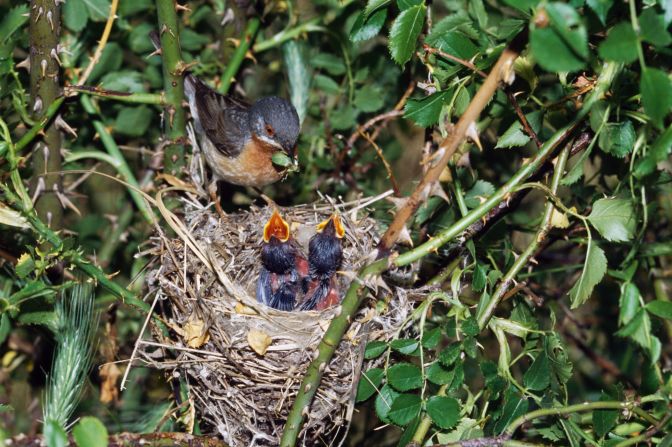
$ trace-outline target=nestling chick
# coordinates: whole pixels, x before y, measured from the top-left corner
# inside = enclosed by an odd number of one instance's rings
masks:
[[[263,241],[261,253],[262,265],[256,289],[257,301],[275,309],[290,311],[294,309],[297,295],[301,289],[301,278],[308,274],[308,263],[290,235],[289,225],[279,214],[276,209],[263,229]]]
[[[345,234],[345,230],[338,215],[334,213],[330,218],[317,225],[317,232],[311,239],[309,243],[308,268],[308,275],[303,282],[303,288],[305,295],[305,299],[299,310],[322,310],[339,303],[340,299],[336,278],[336,271],[340,268],[343,259],[342,240]]]

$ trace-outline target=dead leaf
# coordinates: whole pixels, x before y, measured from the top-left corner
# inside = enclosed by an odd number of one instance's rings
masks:
[[[192,314],[184,327],[184,337],[188,346],[192,348],[198,348],[200,347],[209,341],[210,336],[205,323],[196,316]]]
[[[100,394],[99,399],[101,403],[106,404],[118,401],[119,395],[119,389],[117,385],[121,372],[115,363],[105,363],[100,369],[99,374],[101,379]]]
[[[270,336],[264,332],[256,329],[252,329],[248,332],[247,339],[248,343],[253,350],[259,355],[263,356],[266,352],[268,347],[273,342]]]
[[[569,222],[568,218],[566,214],[559,211],[554,206],[552,213],[550,222],[552,227],[564,229],[569,227]]]
[[[242,315],[257,315],[257,312],[252,308],[243,304],[242,302],[238,302],[235,307],[235,312]]]

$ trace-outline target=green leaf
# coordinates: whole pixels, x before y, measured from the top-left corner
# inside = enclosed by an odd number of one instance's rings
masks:
[[[550,364],[554,375],[561,384],[564,384],[568,382],[572,375],[573,366],[569,358],[569,356],[557,333],[550,333],[544,337],[544,349],[550,361]]]
[[[380,389],[380,393],[377,394],[375,401],[375,407],[376,413],[381,421],[388,423],[392,423],[388,416],[393,402],[400,394],[387,384]]]
[[[595,433],[598,438],[603,438],[615,425],[618,419],[618,410],[595,410],[592,415],[592,417]],[[607,401],[611,400],[610,396],[602,393],[600,401]]]
[[[392,1],[390,0],[368,0],[365,10],[365,15],[368,16],[378,9],[388,5]]]
[[[412,355],[417,352],[420,345],[419,340],[411,339],[396,339],[391,342],[390,345],[391,348],[396,351],[406,355]]]
[[[528,14],[533,9],[534,9],[539,2],[539,0],[503,0],[503,4],[504,3],[523,12]]]
[[[299,40],[290,40],[284,44],[282,48],[284,64],[289,82],[290,99],[297,111],[300,123],[302,124],[307,114],[308,104],[310,93],[311,74],[308,68],[305,46],[304,42]]]
[[[442,367],[439,362],[435,362],[427,368],[426,374],[427,380],[435,384],[440,385],[449,385],[452,381],[454,377],[454,370],[448,370]]]
[[[349,37],[352,42],[359,42],[368,40],[378,35],[384,24],[387,18],[387,9],[382,9],[377,11],[367,18],[365,12],[360,13],[354,22],[349,34]]]
[[[89,18],[93,21],[105,21],[108,17],[110,9],[110,2],[107,0],[83,0],[87,10]]]
[[[397,0],[397,5],[401,12],[402,11],[408,9],[411,7],[419,5],[424,2],[422,1],[424,0]]]
[[[442,332],[440,327],[436,327],[429,330],[424,331],[422,338],[422,346],[427,349],[434,349],[438,344],[441,339]]]
[[[346,72],[346,67],[342,60],[338,57],[329,53],[318,53],[317,55],[313,56],[310,60],[311,65],[314,67],[323,69],[331,75],[337,76],[342,75]]]
[[[613,0],[587,0],[587,4],[593,11],[597,16],[603,25],[606,25],[606,19],[609,11],[613,5]]]
[[[0,44],[6,43],[14,33],[22,27],[28,20],[27,15],[29,11],[27,4],[23,4],[15,7],[4,13],[4,17],[0,23]]]
[[[621,123],[609,124],[600,135],[599,140],[599,144],[602,150],[619,158],[622,158],[631,152],[634,146],[636,136],[632,123],[628,120]]]
[[[388,368],[387,375],[388,383],[394,387],[397,391],[406,391],[420,388],[423,383],[421,371],[418,366],[408,363],[399,363]]]
[[[634,283],[628,282],[623,285],[619,303],[619,326],[624,325],[631,321],[640,307],[640,293],[637,287]]]
[[[451,366],[459,358],[461,351],[461,343],[455,343],[442,350],[439,356],[439,361],[445,366]]]
[[[45,297],[49,299],[54,297],[56,292],[41,281],[30,281],[18,291],[12,294],[9,298],[10,303],[17,304],[26,300]]]
[[[24,325],[43,325],[55,333],[58,329],[58,319],[53,311],[39,311],[35,312],[22,312],[18,318],[18,322]]]
[[[118,133],[130,136],[137,137],[144,135],[150,125],[154,112],[146,105],[135,107],[123,107],[117,117],[115,123],[115,131]]]
[[[190,28],[185,27],[181,30],[180,35],[180,45],[183,50],[192,51],[198,51],[210,42],[210,38],[206,35],[197,33]]]
[[[663,120],[669,113],[672,108],[672,83],[667,75],[664,71],[654,68],[645,67],[642,71],[640,82],[641,97],[645,112],[649,115],[654,125],[659,128],[663,128]]]
[[[149,32],[153,30],[155,26],[149,23],[141,23],[138,25],[133,27],[130,33],[128,40],[129,45],[132,51],[138,54],[145,54],[154,50],[154,48],[152,43],[148,36]]]
[[[598,52],[601,58],[618,62],[627,63],[634,62],[638,56],[637,44],[638,46],[637,36],[631,24],[627,22],[621,22],[612,28],[609,32],[606,39],[599,45]]]
[[[455,426],[460,417],[460,406],[458,401],[452,397],[438,396],[431,396],[426,403],[426,411],[429,416],[436,425],[442,429],[449,429]]]
[[[526,413],[529,405],[528,401],[522,398],[510,387],[507,391],[504,399],[505,401],[500,418],[494,426],[493,430],[495,434],[499,434],[503,432],[506,427],[516,418]]]
[[[386,351],[387,347],[387,343],[380,341],[370,341],[366,346],[364,355],[365,359],[373,359],[379,357],[382,353]]]
[[[409,99],[404,108],[404,117],[413,120],[419,127],[430,127],[438,122],[443,105],[449,100],[452,95],[452,91],[444,91],[435,93],[420,99]]]
[[[35,261],[29,253],[23,253],[19,258],[15,267],[15,273],[20,279],[24,279],[34,271],[36,267]]]
[[[68,444],[68,439],[65,430],[59,424],[59,423],[53,420],[49,420],[45,422],[43,430],[44,437],[47,447],[66,447]]]
[[[108,444],[108,433],[106,428],[99,419],[89,416],[82,418],[75,426],[72,432],[76,444],[80,447],[106,447]]]
[[[102,77],[100,83],[105,89],[126,92],[144,92],[145,88],[141,74],[138,71],[124,70],[109,73]]]
[[[454,372],[454,376],[449,388],[448,391],[451,392],[457,391],[464,383],[464,368],[463,363],[460,362],[455,365],[453,372]]]
[[[67,28],[75,32],[80,32],[85,28],[88,21],[89,14],[83,0],[73,0],[71,1],[66,1],[63,7],[63,22]]]
[[[487,282],[487,266],[480,263],[477,263],[474,269],[473,277],[472,282],[472,287],[474,291],[478,292],[482,291],[485,287]]]
[[[531,138],[523,129],[523,127],[519,120],[516,120],[500,137],[497,142],[495,148],[507,148],[523,146],[529,142]],[[535,111],[525,115],[532,129],[535,133],[539,132],[541,128],[542,116],[541,111]]]
[[[529,389],[535,391],[540,391],[548,387],[550,384],[551,373],[549,360],[545,352],[541,351],[524,375],[523,380],[524,385]]]
[[[463,321],[461,325],[461,329],[464,334],[468,336],[474,336],[478,335],[480,331],[478,324],[475,317],[470,317]]]
[[[596,285],[602,280],[607,268],[607,260],[603,250],[591,239],[588,243],[586,256],[581,276],[571,289],[569,293],[571,301],[571,308],[573,309],[581,305],[587,301]]]
[[[388,415],[390,420],[394,423],[400,426],[405,426],[418,416],[422,406],[422,401],[419,395],[413,394],[401,394],[395,398]]]
[[[389,47],[393,60],[402,66],[409,61],[415,49],[418,42],[418,38],[422,30],[424,23],[426,11],[426,7],[422,4],[405,10],[398,15],[393,24],[390,31],[389,43]]]
[[[119,5],[119,11],[120,15],[125,17],[154,8],[154,2],[150,0],[120,0]]]
[[[474,184],[465,194],[464,197],[465,202],[468,208],[473,209],[480,205],[482,201],[486,199],[493,194],[495,190],[494,186],[490,183],[486,181],[478,179]]]
[[[317,74],[314,78],[315,87],[319,90],[329,94],[334,94],[334,95],[339,93],[341,88],[335,81],[327,76],[321,74]]]
[[[442,19],[437,23],[435,23],[425,41],[429,46],[436,46],[440,44],[443,36],[447,33],[458,31],[465,35],[467,37],[477,40],[480,34],[475,29],[469,16],[463,11],[458,11],[457,13],[448,15]]]
[[[630,338],[643,348],[649,352],[653,362],[657,361],[657,358],[660,352],[659,342],[651,333],[651,322],[648,314],[644,309],[640,309],[630,321],[630,322],[618,331],[615,333],[621,337],[626,337]]]
[[[478,53],[478,47],[468,38],[462,33],[454,31],[450,31],[443,34],[434,45],[439,49],[447,53],[460,58],[469,60]]]
[[[634,209],[631,201],[627,199],[611,198],[604,198],[596,201],[588,218],[590,222],[599,232],[605,239],[615,242],[625,242],[633,239],[636,226],[636,221]]]
[[[288,167],[292,165],[292,160],[285,152],[281,151],[277,151],[272,154],[272,155],[271,159],[273,164],[278,166],[281,167]]]
[[[548,18],[548,26],[544,27],[533,26],[530,36],[530,42],[533,55],[541,67],[548,71],[555,72],[569,72],[579,70],[584,67],[588,54],[588,46],[587,31],[575,9],[567,4],[555,2],[547,4],[543,12],[536,13],[545,13]]]
[[[668,128],[657,138],[644,158],[640,159],[638,164],[636,166],[634,174],[636,178],[641,178],[652,173],[655,169],[657,163],[664,161],[672,150],[672,126],[668,126]]]
[[[123,59],[122,49],[117,42],[110,42],[105,46],[100,59],[91,72],[88,83],[93,85],[98,78],[108,73],[116,71],[121,67]]]
[[[370,84],[366,84],[355,92],[354,101],[354,105],[363,112],[369,113],[380,110],[384,104],[384,95],[382,91],[379,87]]]
[[[666,47],[672,43],[672,37],[666,28],[663,15],[657,15],[653,6],[643,11],[639,18],[640,30],[643,40],[659,47]]]
[[[352,106],[348,105],[340,109],[332,111],[331,116],[331,122],[333,129],[340,130],[350,129],[352,127],[356,124],[357,114],[358,116],[359,111],[355,109]]]
[[[672,320],[672,302],[668,301],[658,300],[650,302],[646,305],[646,310],[651,313],[661,318]]]
[[[0,314],[0,345],[2,345],[9,334],[11,330],[11,323],[7,312]]]
[[[363,373],[359,381],[356,397],[356,402],[361,402],[370,398],[380,386],[384,377],[384,370],[381,368],[372,368]]]

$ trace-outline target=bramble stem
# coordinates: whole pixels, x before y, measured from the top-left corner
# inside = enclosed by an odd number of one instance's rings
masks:
[[[72,92],[81,93],[101,98],[114,100],[122,102],[142,104],[162,105],[163,106],[167,105],[164,91],[157,94],[153,93],[146,93],[142,92],[130,93],[103,89],[96,87],[81,85],[72,85],[65,88],[66,92]]]
[[[260,19],[256,17],[252,17],[248,22],[239,43],[229,61],[221,79],[221,83],[218,89],[221,94],[227,94],[239,69],[250,47],[255,39],[260,26]]]
[[[284,30],[268,39],[256,43],[252,48],[253,52],[257,53],[265,51],[280,45],[287,41],[298,37],[302,34],[312,32],[321,32],[326,31],[326,28],[318,25],[320,19],[316,18],[296,26],[296,27]]]
[[[61,96],[51,103],[44,114],[29,131],[24,134],[15,145],[15,149],[17,153],[20,153],[25,147],[29,145],[32,141],[44,128],[48,124],[58,111],[66,98]],[[0,153],[0,157],[4,154]]]
[[[165,134],[170,143],[164,148],[164,172],[178,176],[186,164],[184,142],[186,138],[186,115],[182,103],[184,96],[183,74],[186,66],[182,60],[179,38],[179,32],[175,0],[156,0],[161,46],[165,98],[168,105],[164,108]]]

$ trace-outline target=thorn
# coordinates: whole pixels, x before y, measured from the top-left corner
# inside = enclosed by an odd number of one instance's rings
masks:
[[[431,188],[430,193],[430,197],[432,196],[436,196],[441,198],[447,202],[448,203],[450,203],[450,200],[445,191],[440,184],[438,180],[437,182],[434,182]]]
[[[30,15],[30,13],[25,13],[20,15],[23,17],[29,17]]]
[[[35,113],[39,113],[42,109],[43,106],[42,101],[40,96],[36,96],[35,101],[33,107],[33,112]]]
[[[483,151],[483,147],[482,146],[478,135],[478,131],[476,125],[476,123],[472,121],[469,125],[466,132],[466,136],[474,142],[481,152]]]
[[[44,10],[43,7],[40,6],[38,9],[38,12],[35,18],[35,22],[37,22],[41,16]]]
[[[54,192],[61,205],[64,209],[68,208],[75,212],[79,216],[81,217],[81,213],[78,209],[67,197],[64,193],[60,192],[57,184],[54,184],[53,189]]]
[[[390,196],[386,198],[386,200],[392,203],[397,211],[403,208],[406,204],[409,199],[406,197],[398,197]]]
[[[222,27],[233,21],[235,17],[234,16],[233,10],[231,8],[227,8],[221,21],[220,24]]]
[[[189,7],[185,5],[181,5],[177,3],[176,3],[175,7],[176,11],[185,11],[190,12],[192,11]]]
[[[47,19],[48,23],[49,22],[51,29],[52,33],[54,30],[53,15],[51,10],[49,10],[46,15]]]
[[[56,49],[58,53],[62,53],[68,55],[72,55],[72,52],[69,51],[65,45],[59,43],[58,45],[57,43]]]
[[[501,77],[502,81],[508,85],[512,85],[515,80],[515,72],[513,62],[513,60],[509,60],[503,68],[502,66]]]
[[[23,68],[27,70],[28,71],[30,71],[30,57],[26,57],[24,60],[17,64],[16,65],[17,68]]]
[[[60,4],[65,4],[66,2],[66,0],[55,0],[55,4],[58,6]]]
[[[32,203],[35,204],[41,193],[44,191],[45,187],[45,181],[43,177],[39,177],[37,183],[36,182],[36,187],[32,197],[31,198]]]
[[[156,55],[161,55],[162,53],[162,52],[161,48],[158,48],[147,56],[146,58],[149,58]]]
[[[56,61],[59,66],[63,65],[62,64],[61,60],[59,58],[58,53],[56,48],[52,48],[50,55]]]
[[[46,59],[42,59],[40,63],[41,69],[41,75],[43,78],[46,77],[46,72],[48,67],[48,63]]]
[[[71,127],[62,117],[59,113],[56,118],[54,122],[57,128],[58,128],[73,136],[73,138],[77,138],[77,134],[76,130]]]
[[[407,244],[411,247],[413,247],[413,242],[408,228],[405,224],[401,230],[398,237],[398,243],[403,243]]]

